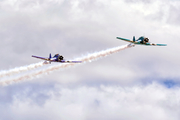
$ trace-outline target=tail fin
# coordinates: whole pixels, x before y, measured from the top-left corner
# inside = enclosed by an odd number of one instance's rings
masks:
[[[135,36],[133,36],[133,42],[135,42]]]
[[[51,52],[49,55],[49,59],[51,59]]]

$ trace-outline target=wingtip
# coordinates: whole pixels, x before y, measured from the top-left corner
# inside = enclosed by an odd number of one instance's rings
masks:
[[[167,46],[167,44],[156,44],[159,46]]]
[[[116,39],[121,39],[121,37],[116,37]]]

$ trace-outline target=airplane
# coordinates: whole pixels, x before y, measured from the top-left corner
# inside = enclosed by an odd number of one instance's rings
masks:
[[[167,44],[160,44],[150,43],[148,38],[147,38],[143,36],[139,37],[136,41],[135,36],[133,36],[133,40],[125,39],[126,38],[117,37],[117,39],[123,40],[128,42],[132,42],[131,43],[130,45],[134,44],[135,46],[135,44],[140,45],[155,46],[167,46]]]
[[[54,55],[54,57],[51,57],[51,54],[49,54],[49,58],[46,58],[32,55],[32,57],[40,59],[45,60],[44,64],[51,64],[51,62],[55,62],[66,63],[80,63],[83,61],[67,61],[63,59],[65,58],[61,55],[57,54]]]

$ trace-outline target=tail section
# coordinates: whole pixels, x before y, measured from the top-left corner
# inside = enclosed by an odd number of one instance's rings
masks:
[[[133,42],[137,41],[135,40],[135,36],[133,36]]]
[[[52,57],[51,56],[51,52],[49,55],[49,61]]]

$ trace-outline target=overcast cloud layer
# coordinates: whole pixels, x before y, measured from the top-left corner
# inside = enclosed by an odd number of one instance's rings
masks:
[[[170,120],[179,120],[180,109],[179,82],[180,75],[179,62],[180,58],[179,54],[180,50],[179,46],[180,16],[180,1],[176,0],[117,0],[70,0],[68,1],[62,0],[0,0],[0,34],[1,38],[0,49],[1,62],[0,63],[0,70],[7,70],[15,67],[27,65],[41,61],[37,59],[31,58],[31,55],[37,55],[46,57],[50,53],[54,54],[59,53],[63,55],[66,59],[71,59],[109,48],[123,45],[128,43],[116,39],[117,36],[132,39],[132,35],[138,37],[143,35],[149,38],[151,42],[158,43],[167,43],[168,47],[155,47],[137,46],[98,60],[94,62],[84,64],[68,69],[55,72],[40,78],[25,82],[21,82],[4,87],[0,87],[0,104],[1,120],[42,120],[46,119],[63,120],[90,120],[95,119],[112,120],[132,120],[136,119],[141,120]]]

